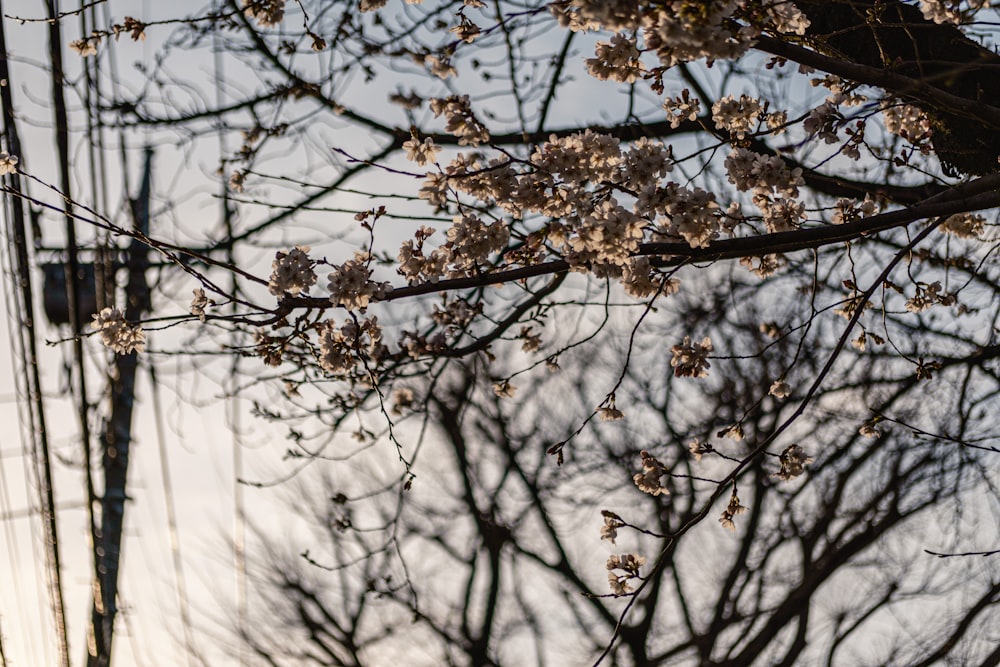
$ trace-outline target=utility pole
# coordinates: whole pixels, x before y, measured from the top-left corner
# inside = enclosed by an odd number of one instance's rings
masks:
[[[131,441],[131,431],[135,394],[135,382],[138,363],[137,352],[115,356],[109,372],[111,385],[110,415],[104,424],[101,437],[104,488],[98,556],[98,588],[94,594],[90,629],[88,633],[88,654],[87,667],[106,667],[110,666],[114,622],[117,610],[118,577],[126,494],[127,475]],[[125,319],[133,323],[150,309],[150,291],[146,278],[149,263],[147,246],[134,237],[127,250],[127,271]],[[132,205],[135,228],[145,237],[149,231],[149,220],[152,150],[147,148],[143,178],[139,195]]]

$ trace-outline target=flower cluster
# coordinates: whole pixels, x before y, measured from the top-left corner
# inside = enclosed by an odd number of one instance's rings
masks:
[[[623,267],[621,283],[627,293],[636,298],[646,298],[656,294],[667,296],[679,292],[680,280],[675,278],[660,277],[654,270],[648,257],[642,256],[630,258]]]
[[[803,474],[805,466],[814,461],[814,459],[806,455],[803,449],[798,444],[793,444],[786,448],[779,456],[780,465],[780,469],[771,476],[784,481],[790,480]]]
[[[463,215],[455,217],[447,233],[448,242],[446,246],[451,264],[460,272],[470,271],[486,261],[490,255],[505,248],[509,239],[509,227],[501,221],[488,225],[475,215]]]
[[[800,221],[806,217],[804,204],[794,199],[799,195],[798,187],[804,183],[801,168],[789,169],[783,160],[777,156],[765,156],[743,148],[739,147],[733,149],[725,162],[729,180],[740,191],[753,191],[753,203],[762,213],[765,226],[769,232],[789,231],[798,228]]]
[[[939,227],[940,231],[965,239],[979,239],[983,233],[985,220],[982,216],[970,213],[960,213],[948,217]]]
[[[423,281],[436,282],[446,273],[446,268],[449,262],[450,256],[447,248],[441,248],[435,249],[425,256],[423,249],[424,241],[435,233],[436,229],[421,226],[415,235],[415,239],[406,241],[402,244],[397,259],[398,263],[397,272],[402,275],[411,283],[415,283]]]
[[[385,348],[382,344],[382,329],[375,316],[359,321],[348,319],[339,327],[328,321],[318,325],[319,334],[318,339],[319,347],[317,357],[320,368],[332,375],[346,375],[352,372],[362,355],[366,358],[377,359],[383,355]]]
[[[92,56],[97,54],[97,46],[101,43],[101,38],[99,34],[95,34],[90,37],[72,41],[68,44],[72,50],[82,57]]]
[[[821,138],[827,145],[840,141],[837,132],[844,119],[837,105],[828,99],[821,105],[811,110],[803,122],[803,128],[809,136]]]
[[[407,159],[411,161],[416,162],[419,166],[423,166],[436,160],[436,156],[440,149],[429,136],[421,143],[417,136],[413,135],[410,139],[403,143],[403,147],[407,152]]]
[[[649,454],[646,450],[641,450],[640,455],[642,460],[643,472],[637,473],[632,477],[635,484],[640,490],[653,496],[664,495],[669,495],[668,489],[661,485],[661,476],[668,474],[667,468],[653,456]]]
[[[391,289],[391,285],[386,282],[377,282],[370,280],[372,271],[369,267],[371,256],[365,252],[356,252],[354,258],[339,266],[334,266],[334,271],[328,274],[328,289],[330,293],[330,301],[335,305],[341,305],[350,310],[365,310],[372,299],[377,300],[384,298]]]
[[[946,292],[942,292],[942,286],[940,282],[936,281],[930,284],[922,283],[917,283],[917,289],[913,297],[907,300],[905,304],[906,311],[917,313],[925,311],[937,304],[948,306],[956,304],[956,297],[952,294]]]
[[[697,188],[687,188],[674,183],[668,183],[665,187],[641,193],[636,207],[647,209],[666,216],[658,220],[658,235],[666,239],[681,238],[694,248],[708,246],[710,242],[716,238],[722,229],[721,214],[713,193]]]
[[[758,4],[735,0],[667,0],[649,5],[621,0],[572,0],[567,5],[552,2],[551,9],[563,26],[575,31],[603,29],[613,31],[641,31],[647,48],[655,51],[661,63],[666,67],[703,58],[710,61],[737,58],[745,53],[762,30],[779,33],[803,35],[810,22],[790,0],[768,2],[762,9]],[[733,19],[744,19],[749,25],[743,24]]]
[[[655,50],[661,63],[667,67],[704,58],[711,60],[733,59],[742,56],[750,47],[758,32],[755,28],[748,26],[737,27],[729,20],[739,8],[740,3],[733,0],[668,0],[653,13],[648,14],[644,19],[643,33],[647,47]]]
[[[595,58],[590,58],[585,61],[589,72],[593,76],[601,80],[610,80],[626,83],[632,83],[641,76],[644,68],[639,59],[639,51],[636,46],[636,39],[620,33],[612,36],[610,42],[598,41],[595,47]]]
[[[255,20],[261,28],[266,28],[275,27],[281,23],[284,17],[285,7],[285,0],[243,0],[244,12],[246,16]]]
[[[770,24],[768,28],[778,33],[804,35],[810,25],[810,21],[798,8],[792,1],[777,0],[767,4],[766,11],[766,17]]]
[[[690,336],[685,336],[681,344],[672,346],[671,350],[672,354],[671,365],[674,369],[674,376],[679,377],[706,377],[711,364],[708,360],[708,354],[714,350],[710,338],[706,337],[699,343],[692,344]]]
[[[939,24],[955,24],[960,23],[962,19],[962,15],[958,7],[958,2],[954,0],[920,0],[920,8],[924,18]]]
[[[314,269],[314,262],[309,258],[308,254],[311,248],[307,246],[298,246],[287,252],[278,251],[272,264],[272,272],[268,284],[268,289],[271,294],[279,298],[287,294],[295,296],[306,292],[315,283],[317,278]]]
[[[621,519],[621,517],[614,513],[607,510],[602,510],[601,513],[604,519],[604,524],[601,528],[600,534],[602,540],[607,540],[614,544],[617,537],[617,529],[626,525],[625,521]]]
[[[701,461],[703,455],[713,452],[714,448],[711,444],[702,442],[700,439],[696,438],[688,443],[688,449],[695,461]]]
[[[726,509],[721,514],[719,521],[723,528],[735,531],[735,527],[734,518],[739,515],[747,511],[747,507],[740,504],[740,502],[735,485],[734,485],[729,502]]]
[[[798,197],[798,187],[804,184],[801,168],[789,169],[784,161],[776,155],[766,156],[741,147],[733,149],[725,161],[729,182],[735,185],[740,192],[752,191],[755,195],[769,197],[775,194],[790,198]]]
[[[916,145],[926,141],[931,136],[932,132],[930,121],[924,112],[917,107],[906,104],[892,104],[884,107],[882,111],[886,129],[891,133],[899,136]]]
[[[859,434],[866,438],[877,439],[882,436],[882,432],[876,427],[881,419],[880,417],[876,416],[864,423],[859,430]]]
[[[473,115],[468,95],[461,96],[450,96],[446,98],[433,98],[429,100],[431,110],[436,117],[444,116],[446,123],[446,131],[459,138],[459,145],[476,146],[490,141],[489,131]]]
[[[672,128],[678,128],[683,121],[695,121],[701,111],[700,102],[698,99],[690,97],[690,93],[688,89],[684,89],[679,97],[668,98],[664,101],[663,106]]]
[[[613,554],[608,559],[606,565],[608,572],[609,585],[613,594],[619,596],[629,594],[633,589],[629,582],[633,579],[640,579],[639,570],[647,562],[644,557],[634,554]]]
[[[738,100],[730,95],[715,102],[712,107],[712,117],[716,127],[728,131],[734,138],[743,139],[748,134],[753,132],[762,116],[763,108],[759,100],[742,94]]]
[[[660,278],[648,262],[636,261],[635,253],[649,234],[654,240],[673,241],[684,240],[694,247],[704,247],[720,234],[726,214],[720,210],[711,193],[661,180],[674,169],[671,151],[660,142],[643,138],[624,148],[617,138],[589,130],[567,137],[552,137],[533,152],[526,164],[503,157],[492,158],[483,165],[481,154],[458,155],[438,173],[429,173],[419,194],[442,210],[453,195],[467,194],[488,205],[496,205],[516,220],[532,213],[549,219],[543,229],[532,235],[512,258],[521,262],[537,262],[548,252],[555,251],[575,270],[621,279],[630,293],[645,297],[662,288]],[[476,215],[456,215],[446,243],[434,251],[425,250],[424,243],[429,234],[421,229],[415,239],[404,243],[399,253],[400,272],[413,283],[466,275],[491,253],[503,251],[509,235],[508,226],[498,222],[488,225]],[[625,206],[611,193],[617,189],[635,198],[630,208]],[[670,280],[662,285],[663,294],[674,292],[676,283]]]
[[[92,328],[100,333],[103,344],[118,354],[123,355],[133,352],[143,352],[145,348],[145,333],[139,325],[132,325],[126,322],[123,312],[116,308],[105,308],[100,313],[93,315]]]
[[[189,311],[193,315],[197,316],[203,322],[205,321],[206,317],[205,309],[210,306],[215,305],[213,301],[207,297],[203,289],[198,288],[193,290],[194,297],[190,305]]]
[[[843,224],[855,222],[861,219],[872,215],[878,212],[878,206],[875,201],[871,198],[870,194],[866,194],[865,199],[859,202],[856,200],[844,198],[838,199],[834,207],[834,212],[832,218],[833,224]]]
[[[740,258],[739,263],[760,278],[766,278],[774,274],[786,265],[787,263],[783,255],[777,254],[767,254],[757,257],[748,256]]]

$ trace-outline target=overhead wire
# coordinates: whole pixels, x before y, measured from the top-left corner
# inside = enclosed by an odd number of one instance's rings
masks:
[[[245,506],[244,489],[241,481],[243,465],[242,444],[240,437],[240,422],[239,405],[235,395],[240,355],[233,355],[231,370],[224,389],[228,425],[231,431],[234,513],[232,534],[238,632],[237,665],[244,665],[247,642],[249,608],[247,590]],[[213,35],[213,68],[217,107],[222,109],[224,100],[224,67],[220,37],[217,30]],[[221,193],[220,198],[226,238],[233,239],[233,212],[226,175],[221,175]],[[224,158],[227,151],[224,123],[219,122],[218,129],[220,159]],[[235,313],[239,286],[236,279],[236,274],[232,272],[231,291],[233,308]],[[235,251],[232,243],[226,243],[226,261],[231,266],[235,265]],[[238,349],[237,332],[233,330],[232,349]]]
[[[190,607],[183,567],[183,562],[176,510],[176,506],[166,445],[166,438],[162,410],[162,401],[154,362],[149,361],[147,365],[150,378],[155,427],[161,472],[161,481],[164,494],[171,554],[179,612],[180,616],[188,665],[193,665],[192,661],[197,655],[190,615]]]
[[[74,388],[84,472],[84,487],[87,503],[88,532],[91,554],[92,573],[95,596],[101,587],[100,559],[101,529],[97,522],[96,509],[98,498],[95,490],[91,434],[89,425],[90,413],[83,346],[80,336],[76,335],[73,342],[73,356],[77,384]],[[87,135],[91,139],[87,142],[92,205],[104,210],[105,199],[97,184],[99,180],[103,182],[105,173],[97,167],[95,144],[103,147],[99,111],[95,111],[95,102],[92,95],[95,78],[92,74],[92,67],[97,67],[98,58],[83,58],[85,120]],[[69,303],[70,325],[77,335],[82,325],[76,282],[67,280],[67,299]],[[79,266],[72,222],[67,222],[67,273],[78,275]],[[95,257],[95,300],[102,305],[105,281],[102,263],[97,262]],[[90,34],[87,17],[93,19],[93,9],[88,13],[81,4],[80,18],[82,35]]]
[[[14,245],[14,256],[9,264],[15,268],[19,289],[12,290],[17,302],[13,309],[8,309],[8,317],[17,317],[18,328],[14,334],[24,389],[29,399],[23,402],[22,426],[30,430],[28,438],[32,474],[38,496],[44,540],[43,548],[48,596],[56,634],[60,664],[69,667],[69,651],[61,570],[57,521],[56,517],[50,453],[38,364],[36,329],[25,221],[20,179],[16,172],[9,176],[9,194],[4,198],[7,223],[13,227],[9,231],[7,251]],[[16,127],[4,21],[6,16],[0,0],[0,51],[0,78],[8,84],[0,87],[0,105],[2,109],[4,135],[8,151],[20,156],[20,142]]]

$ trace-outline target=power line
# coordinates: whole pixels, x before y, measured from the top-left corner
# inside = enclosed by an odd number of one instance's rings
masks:
[[[195,645],[189,609],[189,603],[184,573],[174,495],[167,452],[162,410],[162,403],[154,364],[150,361],[148,365],[151,387],[155,425],[160,463],[162,485],[164,493],[171,552],[178,603],[188,664],[193,664],[192,660],[197,652]]]
[[[25,403],[30,431],[29,440],[43,524],[46,576],[62,666],[69,667],[69,652],[64,603],[58,535],[49,447],[39,375],[32,296],[30,268],[28,260],[26,230],[19,175],[15,173],[9,176],[9,195],[5,198],[8,223],[14,226],[9,238],[13,240],[16,261],[9,263],[15,270],[20,289],[13,292],[21,300],[10,314],[18,318],[19,326],[15,336],[18,340],[21,370],[28,399]],[[0,60],[0,77],[9,83],[0,88],[0,104],[3,114],[3,127],[8,150],[15,155],[20,155],[20,142],[17,132],[8,65],[4,20],[0,18],[0,53],[5,54]],[[57,52],[61,45],[57,43],[53,47]],[[4,13],[0,2],[0,17]],[[54,11],[51,0],[47,4]]]

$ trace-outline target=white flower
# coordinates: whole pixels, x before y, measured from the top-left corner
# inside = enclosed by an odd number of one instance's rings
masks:
[[[624,554],[618,555],[614,554],[609,557],[606,563],[608,574],[609,585],[614,595],[618,596],[627,594],[633,590],[630,584],[630,580],[640,578],[639,569],[647,562],[644,557],[634,554]],[[615,573],[620,570],[622,574]]]
[[[859,434],[867,438],[876,439],[881,438],[882,432],[875,427],[880,420],[880,417],[875,417],[863,424],[859,430]]]
[[[697,98],[691,98],[690,93],[688,89],[683,89],[680,97],[668,98],[663,104],[663,108],[667,112],[667,116],[672,128],[678,128],[683,121],[695,121],[701,111],[700,102]]]
[[[298,246],[287,252],[277,251],[275,259],[272,263],[272,273],[269,280],[268,289],[271,294],[279,298],[286,294],[295,295],[306,292],[316,281],[316,275],[313,269],[314,262],[308,256],[310,246]]]
[[[246,172],[237,170],[230,176],[229,183],[229,187],[234,191],[238,193],[243,193],[245,190],[245,184]]]
[[[642,459],[643,473],[636,473],[633,477],[633,481],[640,490],[653,496],[664,495],[669,495],[668,489],[661,485],[660,478],[668,472],[665,466],[659,462],[656,458],[650,455],[645,449],[639,453]]]
[[[767,8],[767,16],[773,24],[776,32],[803,35],[810,24],[809,19],[789,0],[782,0],[770,4]]]
[[[435,76],[441,79],[445,79],[452,76],[457,76],[457,70],[451,64],[450,58],[446,57],[441,58],[431,55],[424,57],[424,63],[429,63],[431,73]]]
[[[757,99],[742,94],[738,101],[730,94],[714,103],[712,109],[712,116],[717,128],[726,130],[738,139],[743,139],[747,134],[752,133],[758,122],[762,112],[762,106]]]
[[[778,380],[772,384],[769,390],[769,394],[780,399],[788,397],[791,392],[790,386],[782,380]]]
[[[475,146],[489,141],[490,137],[488,130],[473,115],[469,98],[467,95],[442,98],[433,98],[429,100],[431,109],[436,117],[444,116],[446,120],[446,131],[458,137],[460,145],[468,145]]]
[[[122,311],[116,308],[105,308],[100,313],[93,315],[93,321],[90,326],[100,333],[103,344],[118,354],[123,355],[133,352],[143,352],[145,347],[145,334],[140,325],[132,325],[126,322]]]
[[[18,157],[13,155],[9,155],[7,151],[0,151],[0,175],[3,175],[17,172],[16,166],[19,161]]]
[[[508,225],[501,221],[488,225],[475,215],[463,215],[454,217],[452,226],[447,231],[449,259],[458,271],[471,270],[487,261],[490,255],[506,248],[510,233]]]
[[[960,11],[955,6],[949,7],[949,4],[957,5],[957,2],[953,3],[942,0],[920,0],[920,8],[924,18],[939,24],[957,24],[961,22],[962,16]]]
[[[350,310],[365,310],[372,300],[382,299],[392,288],[388,283],[379,283],[369,280],[372,272],[368,265],[371,256],[364,252],[356,252],[354,259],[350,260],[339,266],[334,266],[334,271],[328,274],[328,288],[330,292],[330,301],[335,305],[341,305]]]
[[[972,239],[978,239],[983,233],[985,220],[982,216],[969,213],[963,213],[950,216],[940,225],[939,230],[943,232],[951,234],[959,238]],[[6,173],[2,171],[2,162],[0,162],[0,173]]]
[[[616,514],[607,510],[602,510],[601,513],[604,518],[604,524],[601,529],[601,539],[610,541],[614,545],[617,537],[617,529],[624,526],[625,522]]]
[[[504,398],[512,398],[516,392],[516,386],[510,383],[509,380],[504,380],[493,384],[494,393],[499,397]]]
[[[860,202],[845,198],[838,199],[835,205],[832,220],[833,224],[842,224],[854,222],[878,212],[878,207],[875,201],[871,198],[869,194],[866,194],[865,199]]]
[[[929,309],[936,304],[949,306],[955,303],[955,297],[946,293],[942,293],[942,286],[940,282],[936,281],[930,284],[922,283],[917,283],[917,290],[913,297],[907,300],[905,304],[906,310],[916,313],[922,312]]]
[[[69,47],[82,57],[85,57],[97,54],[97,45],[99,37],[94,39],[81,39],[70,42]]]
[[[624,419],[624,413],[621,411],[613,407],[602,407],[597,410],[599,418],[603,421],[618,421]]]
[[[590,58],[585,61],[588,70],[591,75],[601,80],[612,80],[624,83],[632,83],[641,75],[644,68],[639,59],[639,52],[636,46],[636,40],[621,33],[613,35],[610,42],[598,41],[595,47],[595,58]]]
[[[708,353],[713,352],[713,347],[709,337],[705,337],[700,343],[692,344],[690,336],[685,336],[681,344],[671,347],[672,355],[671,366],[675,368],[674,375],[678,377],[704,377],[708,375],[709,362],[707,358]]]
[[[894,104],[883,109],[883,115],[886,128],[890,133],[895,134],[915,144],[931,136],[932,132],[930,121],[922,110],[912,105],[904,104]]]
[[[774,274],[787,264],[783,255],[775,254],[769,254],[758,257],[749,256],[740,258],[739,263],[760,278],[766,278]]]
[[[279,25],[283,19],[285,8],[285,0],[243,0],[244,11],[247,17],[254,19],[260,27],[267,28]]]
[[[331,321],[324,322],[319,325],[319,348],[318,361],[321,368],[331,375],[347,375],[353,370],[360,355],[371,357],[379,354],[381,349],[382,329],[375,316],[357,322],[353,319],[348,319],[339,328]]]
[[[430,162],[434,162],[440,147],[434,143],[430,137],[425,138],[422,143],[414,136],[404,143],[403,147],[407,152],[407,159],[416,162],[419,166],[423,166]]]
[[[728,505],[721,515],[719,521],[723,528],[735,531],[735,527],[734,518],[739,515],[747,511],[748,507],[740,505],[740,500],[737,495],[736,487],[734,485]]]
[[[779,471],[773,474],[772,476],[784,481],[790,480],[804,473],[804,467],[815,460],[811,457],[807,456],[802,448],[795,443],[786,448],[781,454],[779,458],[781,466]]]
[[[692,456],[696,461],[700,461],[704,454],[710,453],[714,451],[714,447],[710,444],[701,442],[699,438],[696,438],[688,443],[688,449]]]
[[[412,406],[415,399],[415,395],[413,389],[406,387],[399,387],[392,393],[392,412],[397,415],[401,414]]]
[[[198,316],[203,323],[206,319],[205,308],[214,305],[214,301],[207,298],[203,289],[199,288],[193,290],[194,297],[190,306],[190,311],[192,315]]]

